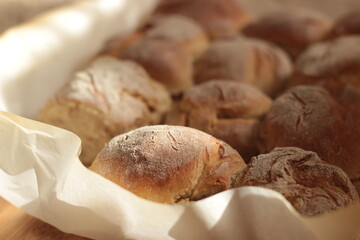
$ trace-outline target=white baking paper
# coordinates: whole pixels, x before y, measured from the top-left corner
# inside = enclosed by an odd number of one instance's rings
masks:
[[[83,2],[41,17],[23,26],[10,30],[0,40],[0,109],[4,112],[0,112],[0,196],[32,215],[66,232],[97,239],[278,239],[353,239],[360,230],[360,203],[356,204],[344,209],[313,218],[305,218],[298,215],[287,201],[279,194],[271,190],[253,187],[240,188],[223,192],[203,200],[184,205],[168,205],[151,202],[138,197],[85,168],[78,159],[81,144],[79,138],[70,132],[28,119],[30,117],[36,119],[38,112],[48,98],[71,76],[72,72],[79,68],[97,52],[108,38],[116,34],[126,33],[134,29],[155,5],[157,1],[146,0],[93,0]]]
[[[360,228],[360,204],[315,218],[301,218],[281,195],[271,190],[254,187],[246,187],[223,192],[203,200],[185,205],[167,205],[148,201],[138,197],[85,168],[78,159],[80,144],[79,138],[70,132],[4,112],[0,116],[0,150],[1,154],[0,165],[0,196],[32,215],[53,225],[63,231],[96,239],[300,239],[351,239]]]

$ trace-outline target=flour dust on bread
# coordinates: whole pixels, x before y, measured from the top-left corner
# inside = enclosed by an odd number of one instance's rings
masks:
[[[97,154],[110,139],[119,134],[141,126],[159,123],[164,113],[170,108],[171,102],[170,96],[166,89],[159,83],[151,79],[142,67],[135,63],[130,61],[121,61],[111,57],[102,57],[94,60],[89,67],[82,71],[76,73],[74,77],[50,100],[43,109],[40,115],[40,120],[47,123],[70,130],[79,135],[82,141],[82,151],[80,158],[85,165],[90,165]]]
[[[240,155],[226,143],[198,130],[186,127],[162,125],[139,128],[113,138],[97,156],[90,169],[141,197],[150,200],[163,203],[174,203],[201,199],[231,188],[238,184],[242,171],[246,166]]]
[[[355,188],[344,171],[340,168],[322,161],[315,152],[307,151],[294,147],[283,147],[281,148],[276,148],[269,153],[260,155],[252,158],[245,171],[242,186],[257,186],[272,189],[281,193],[293,206],[300,214],[307,216],[315,216],[347,206],[360,200]]]

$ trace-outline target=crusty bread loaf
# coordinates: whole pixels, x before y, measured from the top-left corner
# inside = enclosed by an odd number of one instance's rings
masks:
[[[196,86],[185,92],[179,104],[174,107],[166,116],[165,123],[173,125],[179,125],[192,127],[208,133],[228,143],[239,152],[246,162],[253,156],[258,155],[258,133],[261,119],[269,109],[271,105],[271,99],[259,90],[249,84],[225,80],[214,80]]]
[[[191,52],[180,44],[171,40],[159,39],[151,39],[144,39],[131,46],[125,50],[123,57],[137,62],[145,68],[151,77],[164,84],[171,94],[178,95],[193,85],[192,74],[193,76],[193,60],[194,58]]]
[[[247,24],[250,18],[249,13],[245,10],[234,0],[168,0],[161,3],[155,13],[166,14],[179,14],[184,15],[193,19],[203,26],[209,37],[213,39],[221,38],[235,35],[243,26]]]
[[[300,8],[288,9],[277,10],[273,12],[269,12],[250,23],[244,28],[243,33],[248,36],[255,37],[270,41],[283,48],[292,58],[296,58],[307,46],[324,38],[332,26],[332,21],[327,17],[313,10]]]
[[[141,66],[133,62],[116,60],[115,58],[108,57],[96,58],[88,68],[77,73],[72,80],[65,85],[56,95],[54,98],[49,101],[40,114],[40,120],[44,122],[70,130],[79,135],[82,141],[82,152],[80,158],[85,165],[89,165],[106,143],[113,137],[119,134],[144,125],[159,123],[162,116],[169,108],[171,104],[171,100],[169,94],[163,86],[151,79]]]
[[[360,134],[359,115],[340,104],[322,87],[314,86],[299,86],[289,90],[274,101],[264,120],[261,135],[265,142],[265,147],[262,152],[267,152],[277,147],[293,146],[316,152],[322,160],[340,167],[346,172],[352,181],[359,181],[360,173],[360,155],[359,138]]]
[[[360,200],[358,194],[345,172],[338,167],[322,161],[316,153],[293,147],[285,147],[283,148],[275,148],[272,152],[253,157],[248,165],[242,182],[242,186],[258,186],[272,189],[281,193],[293,206],[300,214],[307,216],[314,216],[346,206],[354,202]]]
[[[146,126],[118,136],[112,139],[98,155],[90,169],[141,197],[154,201],[165,203],[175,203],[190,200],[197,200],[230,188],[236,184],[242,171],[246,166],[239,154],[227,144],[205,133],[191,128],[176,126],[159,125],[157,126]]]
[[[269,95],[274,96],[281,92],[286,85],[289,77],[292,72],[292,64],[287,54],[277,47],[260,40],[240,37],[230,39],[215,41],[210,47],[198,60],[195,65],[195,80],[199,83],[215,79],[230,79],[251,84],[259,88]]]
[[[170,40],[176,42],[180,44],[186,48],[196,57],[200,56],[203,51],[208,48],[209,40],[203,28],[196,22],[190,18],[182,15],[168,15],[164,16],[156,16],[152,18],[149,22],[146,27],[145,33],[145,37],[149,39],[157,39]]]
[[[355,11],[348,12],[339,17],[334,23],[333,27],[328,36],[328,38],[334,38],[345,35],[351,35],[355,34],[359,35],[360,33],[360,11],[358,10],[353,10]]]

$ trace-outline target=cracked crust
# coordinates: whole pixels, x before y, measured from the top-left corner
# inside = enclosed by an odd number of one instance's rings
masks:
[[[128,61],[120,61],[110,57],[102,57],[97,59],[85,70],[77,73],[72,80],[65,85],[57,94],[54,98],[49,101],[40,114],[40,120],[47,123],[70,130],[79,135],[83,143],[83,151],[80,157],[85,165],[90,165],[96,155],[111,138],[119,134],[144,125],[159,123],[162,116],[170,107],[171,101],[169,94],[162,85],[150,79],[146,72],[136,63]]]
[[[250,158],[258,153],[257,147],[260,119],[264,116],[271,106],[271,99],[259,90],[248,84],[226,80],[215,80],[200,84],[192,88],[185,92],[178,106],[175,106],[172,111],[167,114],[165,120],[166,124],[181,125],[191,127],[207,132],[215,137],[223,140],[229,144],[239,152],[246,162],[250,160]]]
[[[174,203],[200,199],[230,188],[235,185],[239,175],[246,165],[238,153],[228,145],[203,132],[191,128],[176,126],[160,125],[156,126],[146,126],[121,135],[112,139],[99,154],[89,169],[92,170],[143,198],[164,203]]]
[[[264,120],[261,133],[265,145],[264,152],[270,151],[276,147],[294,146],[307,150],[316,152],[322,160],[340,167],[348,174],[351,180],[358,178],[360,171],[360,149],[357,143],[360,132],[358,121],[360,115],[356,116],[350,111],[342,105],[335,101],[333,97],[323,88],[315,86],[298,86],[285,93],[274,101]]]
[[[247,169],[244,174],[242,186],[259,186],[272,189],[281,193],[293,206],[300,214],[307,216],[314,216],[346,206],[354,202],[359,200],[357,192],[345,172],[338,167],[327,163],[321,160],[316,153],[293,147],[285,147],[283,148],[275,148],[272,152],[254,157],[248,165]]]
[[[210,47],[197,61],[195,65],[195,81],[200,83],[215,79],[231,79],[235,81],[248,83],[259,88],[267,94],[271,96],[275,96],[281,92],[285,87],[292,71],[292,64],[287,54],[277,47],[260,40],[242,37],[238,37],[230,39],[215,41]]]

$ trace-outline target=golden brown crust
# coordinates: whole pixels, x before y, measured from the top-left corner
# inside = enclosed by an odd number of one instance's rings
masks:
[[[293,146],[316,152],[322,160],[341,167],[349,176],[350,179],[356,179],[360,174],[360,149],[358,145],[358,137],[360,134],[358,115],[336,102],[326,90],[320,87],[312,86],[299,86],[291,89],[275,100],[265,118],[263,126],[262,136],[265,141],[265,152],[269,151],[276,147]]]
[[[272,189],[281,193],[293,206],[300,214],[307,216],[313,216],[317,215],[346,206],[354,202],[359,200],[357,192],[345,172],[338,167],[327,163],[321,160],[316,153],[293,147],[288,147],[284,148],[275,148],[272,152],[252,158],[244,174],[242,186],[259,186]]]
[[[283,90],[287,83],[288,78],[292,72],[292,64],[287,54],[277,47],[260,40],[240,37],[224,40],[214,42],[210,47],[198,60],[195,65],[195,80],[199,83],[214,79],[230,79],[251,84],[259,88],[269,95],[274,96]]]
[[[234,35],[250,20],[249,13],[244,10],[236,1],[232,0],[168,0],[162,2],[156,12],[162,14],[179,14],[184,15],[193,19],[203,26],[203,27],[208,34],[210,38],[214,39],[226,37]]]
[[[260,120],[265,114],[271,106],[271,99],[257,89],[248,84],[236,82],[228,80],[214,80],[196,86],[185,92],[180,102],[166,117],[165,121],[169,124],[188,126],[204,131],[218,138],[223,140],[235,148],[247,162],[250,158],[258,153],[257,146]]]
[[[141,197],[151,200],[164,203],[174,203],[186,200],[197,200],[230,188],[234,185],[238,175],[246,166],[239,154],[228,145],[207,134],[194,129],[177,126],[158,125],[143,127],[113,138],[99,154],[90,169],[136,194]]]
[[[320,13],[307,9],[301,9],[298,8],[294,9],[288,9],[278,10],[274,12],[269,12],[253,22],[249,24],[244,28],[243,33],[248,36],[255,37],[270,41],[276,44],[286,50],[292,58],[296,58],[306,47],[313,43],[323,39],[328,32],[332,25],[332,22],[325,16]]]
[[[337,19],[334,24],[333,27],[328,36],[328,38],[335,38],[340,36],[347,35],[360,34],[360,11],[352,11],[344,14]]]
[[[170,108],[171,102],[170,96],[164,87],[150,78],[141,66],[133,62],[127,61],[120,61],[110,57],[97,58],[86,70],[77,73],[72,80],[65,85],[57,94],[54,98],[49,101],[40,114],[41,121],[65,128],[74,132],[80,136],[83,142],[83,147],[82,160],[86,165],[90,164],[102,147],[108,141],[114,136],[131,129],[149,124],[157,124],[160,120],[165,112]]]
[[[173,41],[180,44],[188,49],[196,57],[200,56],[203,51],[208,48],[209,42],[208,38],[204,30],[198,23],[191,19],[185,16],[181,15],[166,15],[164,16],[155,16],[147,25],[147,29],[145,32],[145,37],[149,39],[157,39],[168,40]]]
[[[145,68],[152,78],[160,82],[166,86],[170,93],[176,95],[191,87],[193,84],[192,78],[193,72],[193,57],[189,50],[183,47],[178,43],[169,40],[155,39],[144,39],[138,42],[127,49],[124,54],[124,58],[132,60],[137,62]]]

